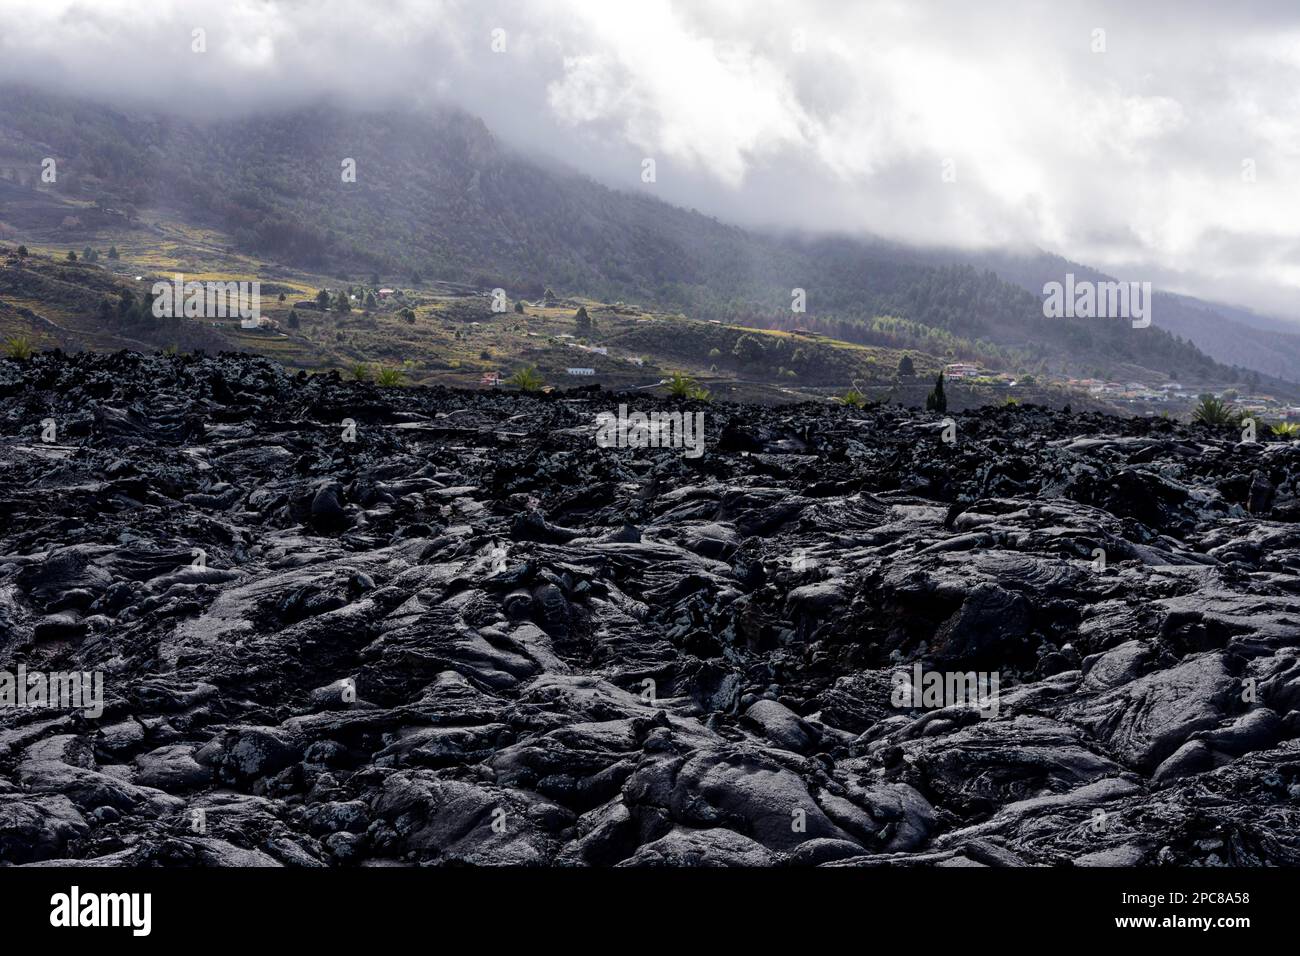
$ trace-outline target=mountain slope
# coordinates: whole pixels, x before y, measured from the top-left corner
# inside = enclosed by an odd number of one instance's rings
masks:
[[[1255,314],[1243,309],[1171,293],[1155,292],[1153,296],[1152,324],[1185,339],[1219,362],[1249,371],[1242,375],[1243,381],[1271,385],[1300,383],[1300,332],[1288,330],[1295,327],[1281,320]],[[1044,283],[1061,280],[1067,272],[1094,281],[1113,281],[1113,277],[1085,265],[1045,253],[1023,256],[992,253],[973,256],[975,261],[1032,293],[1040,293]],[[953,253],[950,258],[957,261],[971,259],[970,254]]]
[[[228,231],[239,249],[267,259],[349,278],[375,274],[448,279],[535,297],[548,287],[572,294],[650,303],[696,315],[770,327],[804,326],[864,344],[914,348],[1010,369],[1229,382],[1237,375],[1159,328],[1133,330],[1125,320],[1044,320],[1040,299],[990,271],[959,264],[937,265],[914,251],[848,239],[805,240],[751,233],[640,194],[613,191],[581,176],[532,163],[499,146],[480,121],[461,114],[352,113],[323,107],[200,125],[177,117],[119,111],[86,101],[60,100],[32,90],[8,90],[0,100],[0,156],[6,169],[35,170],[42,155],[60,159],[59,193],[127,216],[144,208],[173,210],[180,219]],[[794,289],[806,290],[807,313],[790,311]],[[356,182],[344,182],[343,161],[355,160]]]

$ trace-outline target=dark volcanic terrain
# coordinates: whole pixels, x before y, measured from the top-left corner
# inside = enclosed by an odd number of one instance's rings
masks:
[[[390,388],[288,372],[264,358],[55,353],[0,363],[0,671],[102,671],[105,709],[97,719],[63,709],[0,706],[0,862],[117,865],[1236,865],[1300,865],[1300,442],[1241,443],[1237,432],[1018,406],[955,414],[956,442],[943,442],[939,417],[898,408],[706,406],[706,453],[597,447],[593,418],[625,401],[640,411],[681,409],[666,399],[588,391],[546,396]],[[919,662],[926,671],[995,673],[1001,682],[995,717],[971,705],[894,707],[891,682]]]

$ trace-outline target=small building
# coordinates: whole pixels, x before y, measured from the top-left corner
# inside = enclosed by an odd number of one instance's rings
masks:
[[[595,374],[594,368],[577,368],[571,367],[566,370],[568,375],[573,376],[591,376]]]
[[[378,297],[382,300],[389,298],[395,293],[395,290],[391,288],[382,288],[378,290]]]
[[[944,374],[946,378],[954,379],[971,378],[980,375],[980,370],[978,366],[966,363],[952,363],[944,366]]]
[[[488,371],[483,373],[480,382],[481,385],[493,387],[498,387],[501,382],[501,376],[499,371]]]

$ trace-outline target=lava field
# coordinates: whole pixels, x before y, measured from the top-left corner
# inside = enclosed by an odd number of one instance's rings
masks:
[[[710,405],[586,389],[550,394],[391,388],[286,370],[262,357],[51,353],[0,362],[0,672],[0,864],[130,866],[1268,866],[1300,862],[1300,441],[1245,441],[1233,430],[1011,405],[941,416],[891,407]],[[598,445],[593,423],[623,403],[636,410],[704,412],[704,453]],[[102,698],[93,709],[28,697],[22,681],[58,673],[102,678]],[[959,690],[965,674],[993,678],[995,700],[920,694],[918,674]]]

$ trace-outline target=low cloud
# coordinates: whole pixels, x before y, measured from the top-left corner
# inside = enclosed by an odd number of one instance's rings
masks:
[[[1037,246],[1133,279],[1165,275],[1181,291],[1295,316],[1300,265],[1294,257],[1300,204],[1300,11],[1293,4],[1103,3],[1085,5],[868,3],[657,0],[618,4],[599,0],[391,0],[361,3],[338,0],[44,0],[37,4],[0,0],[0,77],[87,96],[214,117],[329,100],[365,107],[456,105],[481,116],[501,138],[527,152],[554,157],[619,188],[653,190],[659,197],[747,225],[873,234],[915,243],[966,247]],[[642,159],[656,159],[657,182],[640,182]],[[191,50],[198,29],[205,31],[206,53]]]

